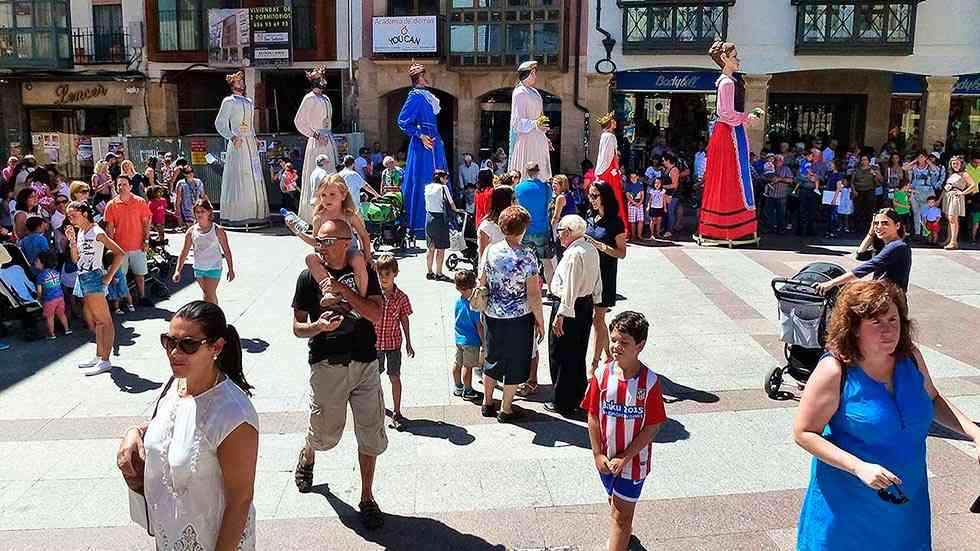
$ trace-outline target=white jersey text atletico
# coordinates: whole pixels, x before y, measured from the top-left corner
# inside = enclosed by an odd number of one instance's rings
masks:
[[[657,375],[645,365],[634,378],[624,379],[614,360],[597,369],[591,379],[581,407],[590,414],[599,418],[601,453],[611,459],[629,447],[633,440],[646,427],[662,423],[667,420],[661,388]],[[621,477],[630,480],[642,480],[649,474],[652,450],[652,443],[637,454],[624,467]]]

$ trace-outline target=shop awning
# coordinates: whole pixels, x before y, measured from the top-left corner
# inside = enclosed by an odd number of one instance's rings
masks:
[[[713,92],[717,89],[715,83],[720,74],[720,71],[673,71],[644,70],[640,71],[623,71],[615,73],[616,92],[639,92],[698,93]]]
[[[980,74],[972,74],[970,75],[964,75],[960,76],[958,81],[953,90],[952,95],[957,96],[980,96]]]
[[[896,73],[893,75],[892,88],[892,94],[897,95],[922,95],[925,91],[925,78],[920,75],[901,73]]]

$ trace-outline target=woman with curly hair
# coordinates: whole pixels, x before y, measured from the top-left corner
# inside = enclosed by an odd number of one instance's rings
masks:
[[[797,549],[801,551],[885,549],[931,550],[931,523],[926,458],[926,438],[933,420],[975,442],[980,441],[980,429],[936,390],[925,361],[913,341],[913,328],[902,291],[895,284],[881,280],[853,282],[842,290],[832,313],[827,336],[827,351],[807,383],[794,424],[794,438],[797,444],[814,456],[809,484],[798,524]]]

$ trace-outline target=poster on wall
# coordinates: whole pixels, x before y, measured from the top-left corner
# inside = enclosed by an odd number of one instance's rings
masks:
[[[192,138],[191,143],[191,165],[203,165],[207,164],[206,158],[207,154],[207,138]]]
[[[260,153],[266,153],[267,151],[267,141],[263,139],[257,139],[257,151]]]
[[[292,59],[291,36],[292,9],[287,6],[252,7],[249,12],[251,35],[251,43],[252,65],[259,66],[290,64]]]
[[[93,147],[91,138],[82,136],[76,139],[77,160],[84,162],[86,161],[91,162],[93,159]]]
[[[250,65],[251,51],[249,9],[208,9],[208,65],[214,67],[232,67],[236,68]]]
[[[109,153],[112,153],[118,156],[125,158],[125,146],[124,142],[120,139],[110,139],[107,148]]]
[[[42,143],[43,136],[40,134],[34,133],[36,134],[32,134],[32,145],[35,146],[40,146]]]

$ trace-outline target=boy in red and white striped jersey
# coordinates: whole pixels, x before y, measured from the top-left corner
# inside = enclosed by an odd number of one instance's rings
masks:
[[[581,406],[588,414],[589,435],[597,469],[608,496],[611,514],[609,551],[626,551],[630,540],[635,506],[650,468],[653,440],[667,417],[663,402],[661,385],[656,374],[638,359],[646,343],[649,325],[644,316],[636,312],[624,311],[614,318],[609,327],[613,360],[597,369],[590,380],[588,389]]]

